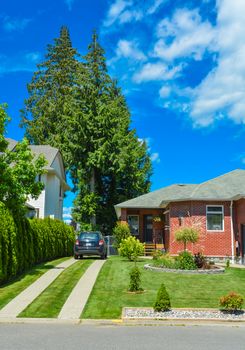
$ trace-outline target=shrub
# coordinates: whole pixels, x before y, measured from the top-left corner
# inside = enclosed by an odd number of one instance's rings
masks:
[[[121,242],[118,250],[120,255],[123,257],[127,257],[130,261],[136,261],[139,256],[144,254],[144,244],[142,243],[137,239],[133,236],[129,236],[128,238],[122,240]]]
[[[185,270],[193,270],[197,268],[195,262],[194,263],[194,258],[190,252],[184,251],[185,252],[181,252],[176,259],[176,262],[177,268]]]
[[[205,268],[207,265],[206,257],[201,253],[198,253],[194,255],[194,261],[197,268]]]
[[[138,267],[136,265],[135,268],[134,266],[130,272],[130,278],[129,291],[133,292],[142,291],[143,289],[141,287],[141,273]]]
[[[172,257],[171,257],[169,253],[165,253],[163,254],[153,261],[153,265],[172,269],[177,268],[175,259]]]
[[[171,308],[171,304],[169,295],[166,289],[164,284],[162,283],[158,291],[156,300],[154,306],[154,311],[166,311],[170,309]]]
[[[118,249],[122,240],[130,236],[130,229],[128,223],[119,221],[119,222],[116,223],[116,225],[113,230],[113,235],[115,239],[115,241],[114,245],[116,249]]]
[[[229,268],[230,266],[230,260],[228,258],[226,261],[226,268]]]
[[[243,302],[244,300],[242,296],[234,292],[230,292],[228,295],[221,297],[219,302],[221,309],[228,311],[234,311],[241,310],[243,305]]]
[[[192,227],[183,227],[181,228],[175,232],[175,240],[184,244],[184,250],[186,250],[186,247],[187,243],[192,242],[190,243],[195,243],[197,242],[199,238],[199,234],[198,230]]]
[[[23,272],[35,264],[45,261],[64,256],[72,255],[75,235],[73,228],[58,220],[48,219],[37,219],[29,220],[16,214],[14,217],[4,204],[0,203],[0,285],[13,277]]]
[[[153,256],[153,260],[160,260],[162,258],[163,254],[164,253],[160,250],[155,250],[152,255]]]

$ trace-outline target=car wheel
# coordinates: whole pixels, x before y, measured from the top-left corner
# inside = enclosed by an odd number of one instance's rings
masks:
[[[77,261],[78,257],[77,255],[76,255],[74,255],[74,259],[76,259]]]
[[[80,255],[80,259],[83,259],[83,255]]]

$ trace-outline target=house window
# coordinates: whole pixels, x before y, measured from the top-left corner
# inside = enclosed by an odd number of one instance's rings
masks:
[[[224,229],[224,210],[223,206],[220,206],[210,205],[206,207],[207,225],[207,230],[210,231],[223,231]]]
[[[139,216],[137,215],[128,215],[128,222],[131,234],[137,236],[139,235]]]

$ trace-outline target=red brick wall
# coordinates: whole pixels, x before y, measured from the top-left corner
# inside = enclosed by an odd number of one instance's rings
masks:
[[[171,254],[177,254],[183,250],[183,244],[177,243],[174,238],[176,230],[185,225],[197,225],[200,229],[201,232],[199,241],[195,244],[188,244],[187,249],[194,253],[201,252],[208,256],[231,256],[231,232],[230,209],[230,202],[197,202],[176,202],[170,204],[170,227],[169,250]],[[224,205],[224,232],[216,231],[206,231],[206,205],[210,205]],[[179,217],[183,217],[181,226]]]

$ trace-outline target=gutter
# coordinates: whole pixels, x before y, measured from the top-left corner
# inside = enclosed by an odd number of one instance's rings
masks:
[[[236,262],[235,261],[234,256],[235,255],[234,252],[235,251],[234,248],[234,234],[233,219],[233,200],[231,200],[230,209],[230,215],[231,231],[231,245],[232,259],[232,263]]]

